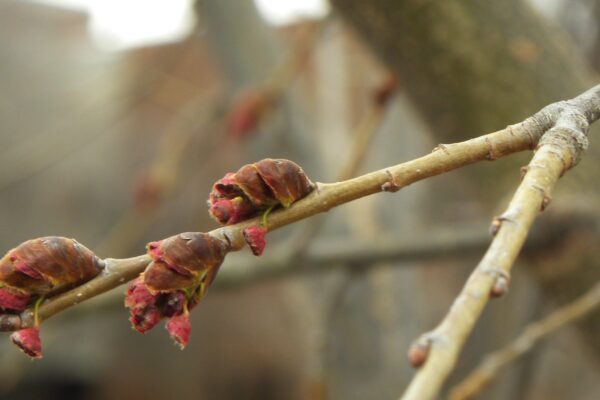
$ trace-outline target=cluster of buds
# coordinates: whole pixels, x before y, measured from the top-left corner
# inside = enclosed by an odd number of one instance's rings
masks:
[[[88,249],[72,239],[60,237],[45,237],[26,241],[10,251],[0,260],[0,313],[7,314],[18,314],[33,304],[38,305],[45,298],[64,291],[90,280],[99,274],[102,268],[102,262]],[[34,358],[41,358],[41,343],[39,335],[39,324],[36,313],[35,318],[35,326],[19,330],[13,333],[11,337],[12,341],[28,355]]]
[[[155,242],[148,243],[147,249],[152,261],[140,277],[130,283],[126,295],[125,304],[130,310],[130,321],[134,329],[141,333],[149,331],[163,319],[168,319],[166,327],[172,338],[183,348],[187,345],[191,331],[189,311],[198,304],[213,281],[229,249],[229,244],[225,241],[215,237],[208,233],[197,232],[180,234]]]
[[[214,184],[208,202],[210,215],[223,225],[230,225],[253,217],[267,210],[280,205],[286,208],[296,201],[306,196],[314,189],[314,185],[307,177],[301,167],[291,161],[283,159],[263,159],[261,161],[243,166],[236,173],[228,173]]]
[[[237,95],[232,104],[226,119],[228,135],[236,139],[246,136],[255,131],[261,121],[275,101],[275,97],[271,90],[263,88],[256,88],[258,89],[246,90],[241,92]]]
[[[228,173],[214,184],[208,200],[209,212],[219,223],[226,225],[234,224],[263,213],[267,213],[275,207],[282,206],[286,208],[296,201],[306,196],[314,189],[314,185],[308,178],[301,167],[291,161],[283,159],[264,159],[256,163],[243,166],[236,173]],[[265,237],[267,230],[265,226],[255,226],[244,229],[244,237],[253,253],[258,256],[262,254],[265,246]]]

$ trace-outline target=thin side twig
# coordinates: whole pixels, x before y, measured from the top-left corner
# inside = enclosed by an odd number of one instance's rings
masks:
[[[535,154],[528,166],[524,177],[505,212],[495,220],[492,226],[495,236],[484,257],[468,279],[463,289],[442,321],[435,329],[418,339],[409,351],[409,357],[414,366],[421,367],[408,387],[402,398],[424,400],[435,398],[455,365],[461,350],[490,297],[502,295],[507,289],[511,269],[537,214],[549,204],[551,193],[556,183],[565,171],[576,165],[587,146],[587,132],[589,125],[600,117],[600,85],[570,101],[558,103],[545,108],[551,120],[551,127],[540,140]]]
[[[337,181],[347,180],[355,176],[359,171],[365,159],[371,144],[380,127],[385,116],[387,107],[390,102],[390,98],[396,88],[390,88],[390,93],[386,99],[380,102],[374,101],[372,106],[362,117],[354,131],[352,137],[352,142],[349,147],[349,151],[347,157],[337,173]],[[326,219],[324,215],[323,217],[313,219],[310,223],[306,224],[294,240],[286,261],[290,265],[296,265],[303,254],[324,225]],[[391,75],[388,75],[379,85],[378,92],[384,86],[388,84]]]
[[[503,368],[532,349],[539,341],[554,333],[561,328],[580,319],[600,307],[600,281],[590,290],[574,301],[556,310],[542,320],[529,324],[519,336],[506,346],[485,356],[482,362],[460,383],[451,390],[449,400],[464,400],[471,399],[478,395],[484,388],[488,386]]]

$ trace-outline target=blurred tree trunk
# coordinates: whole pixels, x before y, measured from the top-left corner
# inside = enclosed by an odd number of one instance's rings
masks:
[[[591,73],[576,48],[563,33],[533,12],[522,0],[510,0],[498,2],[469,0],[428,1],[358,0],[332,0],[333,5],[353,25],[379,56],[399,74],[400,81],[432,129],[435,137],[442,142],[458,141],[499,129],[523,119],[547,104],[576,95],[591,86]],[[592,285],[600,276],[597,259],[580,262],[570,259],[571,267],[549,274],[546,265],[531,269],[553,301],[565,302]],[[503,161],[490,167],[476,166],[472,186],[481,188],[481,200],[494,204],[498,203],[497,199],[512,192],[516,184],[518,167],[514,162]],[[592,134],[592,144],[585,160],[561,182],[561,194],[567,191],[573,196],[596,195],[593,182],[598,182],[600,148]],[[596,354],[600,357],[600,315],[596,314],[580,324]]]

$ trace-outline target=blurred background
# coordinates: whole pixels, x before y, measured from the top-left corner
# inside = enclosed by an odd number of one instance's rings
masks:
[[[287,158],[298,162],[314,181],[327,182],[400,163],[430,152],[438,144],[463,140],[515,124],[548,103],[576,95],[595,83],[600,66],[600,0],[417,1],[267,0],[0,0],[0,249],[7,250],[28,239],[48,235],[74,237],[102,257],[128,257],[143,253],[146,242],[186,231],[209,231],[218,225],[207,216],[206,198],[213,182],[228,172],[263,158]],[[180,352],[161,327],[143,336],[130,329],[122,287],[50,319],[43,326],[44,360],[31,362],[5,339],[0,342],[0,399],[122,399],[396,399],[414,374],[404,354],[412,341],[440,321],[489,242],[488,226],[519,183],[519,167],[529,159],[530,153],[466,168],[410,186],[393,195],[379,194],[332,210],[319,223],[304,221],[269,235],[265,254],[257,259],[247,250],[229,256],[207,298],[192,314],[193,330],[188,349]],[[524,326],[581,293],[599,279],[596,225],[592,206],[597,204],[600,151],[593,138],[589,156],[560,182],[551,210],[545,213],[515,270],[509,295],[489,305],[468,343],[447,388],[457,382],[489,352],[509,342]],[[503,372],[482,399],[597,399],[600,392],[600,311],[575,326],[562,330]],[[394,86],[393,97],[382,100]]]

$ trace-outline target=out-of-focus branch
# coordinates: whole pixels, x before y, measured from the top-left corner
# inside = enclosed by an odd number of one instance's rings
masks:
[[[233,139],[237,139],[246,136],[254,131],[257,127],[282,99],[294,80],[305,65],[310,51],[316,46],[317,40],[327,23],[327,19],[314,26],[310,26],[303,34],[298,44],[290,49],[281,63],[276,66],[265,80],[237,93],[230,106],[229,112],[226,118],[228,135]]]
[[[191,149],[190,144],[195,134],[204,129],[209,130],[222,114],[222,105],[225,96],[218,94],[210,94],[196,97],[190,100],[173,119],[163,133],[157,148],[157,156],[148,168],[139,185],[135,194],[135,202],[120,218],[102,240],[97,249],[98,254],[124,254],[136,243],[140,236],[152,222],[160,206],[176,187],[182,161],[187,153]],[[202,147],[206,152],[205,160],[210,158],[210,154],[214,154],[220,137],[216,135],[208,135],[209,142]]]
[[[152,67],[144,70],[138,90],[130,94],[130,88],[126,91],[117,94],[111,99],[106,99],[107,93],[96,94],[80,107],[76,114],[65,123],[60,124],[49,132],[43,132],[24,139],[18,144],[7,149],[0,154],[0,190],[34,175],[73,154],[82,148],[90,145],[100,138],[119,131],[118,127],[128,123],[132,112],[140,103],[155,92],[161,86],[165,76],[169,75],[170,71],[179,59],[170,57],[164,57],[165,61],[151,63]],[[90,115],[99,111],[109,100],[113,102],[121,100],[127,104],[114,116],[114,122],[91,138],[81,135],[76,124],[85,120]],[[98,86],[95,80],[91,87]]]
[[[539,185],[550,185],[554,182],[536,181],[553,172],[554,179],[574,162],[576,154],[556,152],[563,147],[556,137],[562,138],[571,145],[571,132],[579,132],[580,125],[573,126],[565,124],[572,121],[574,111],[580,112],[576,122],[586,125],[600,118],[600,84],[571,101],[556,103],[546,107],[531,117],[520,123],[499,131],[463,142],[439,146],[432,153],[417,159],[369,173],[349,180],[329,184],[317,183],[315,190],[286,209],[281,209],[270,214],[266,226],[269,232],[359,198],[383,191],[395,191],[414,182],[434,176],[483,160],[491,160],[524,150],[534,148],[545,131],[555,126],[549,133],[550,139],[544,139],[525,178],[526,183],[517,193],[517,205],[523,200],[526,204],[539,206],[547,194],[539,190]],[[136,276],[144,270],[150,261],[150,256],[144,255],[126,259],[105,259],[106,268],[100,276],[72,290],[53,297],[39,307],[39,319],[46,319],[60,311],[122,284]],[[245,246],[244,229],[261,224],[262,218],[258,217],[244,222],[215,229],[210,234],[229,243],[232,250],[239,250]],[[5,330],[14,330],[33,325],[33,313],[30,308],[19,315],[0,316],[0,329]],[[515,231],[520,235],[510,239],[520,243],[519,236],[525,237],[526,227],[514,223],[516,216],[507,214],[495,242],[503,243],[508,240],[506,231]],[[493,272],[485,271],[483,282],[488,289],[482,299],[484,305],[495,277]],[[459,333],[465,334],[473,327],[467,323],[466,329],[459,329]],[[441,377],[437,376],[438,386],[446,378],[443,371]],[[464,339],[454,349],[454,360]],[[482,309],[482,305],[477,303],[476,311]],[[538,168],[542,164],[549,168]],[[565,158],[557,158],[557,153]],[[553,162],[546,162],[549,157]]]
[[[340,169],[337,176],[338,181],[350,179],[358,173],[363,163],[373,139],[378,131],[384,118],[387,107],[396,89],[396,77],[389,71],[372,93],[372,106],[361,119],[352,136],[352,141],[348,155]],[[312,241],[317,235],[324,224],[325,220],[325,216],[311,220],[298,234],[298,237],[294,239],[292,247],[289,251],[287,263],[289,265],[298,264],[293,261],[298,260],[309,246]]]
[[[577,164],[587,146],[587,131],[590,124],[600,117],[600,85],[575,99],[550,106],[551,113],[556,115],[551,127],[542,137],[537,146],[537,150],[527,169],[522,181],[505,212],[493,222],[492,228],[495,236],[487,252],[468,280],[444,319],[435,329],[419,338],[409,351],[410,362],[417,366],[422,366],[406,390],[403,399],[416,399],[423,400],[435,398],[455,365],[461,350],[490,297],[499,297],[507,290],[511,269],[537,214],[549,204],[551,192],[562,174]]]
[[[203,127],[209,126],[223,116],[224,102],[231,102],[232,99],[225,100],[224,96],[215,101],[211,96],[200,96],[191,100],[175,117],[161,137],[156,158],[149,167],[137,197],[138,203],[145,202],[145,204],[136,204],[124,213],[107,234],[98,247],[98,253],[103,254],[115,253],[123,254],[132,247],[152,222],[157,211],[176,186],[179,173],[180,162],[184,157],[194,133]],[[268,93],[268,102],[276,102],[284,95],[290,83],[298,74],[305,62],[309,52],[314,46],[326,22],[324,22],[303,32],[303,37],[295,47],[291,49],[280,65],[275,67],[268,78],[258,86],[260,92]],[[211,159],[210,155],[215,153],[216,144],[211,143],[204,146],[207,152],[205,159]],[[212,139],[223,139],[218,135],[210,135]],[[235,101],[229,105],[235,108]]]
[[[521,335],[506,346],[485,356],[482,362],[460,383],[451,390],[449,400],[465,400],[475,398],[483,389],[489,385],[498,374],[501,369],[529,351],[541,340],[554,333],[561,328],[580,319],[600,306],[600,283],[597,283],[592,289],[574,301],[558,309],[543,319],[528,325]]]

